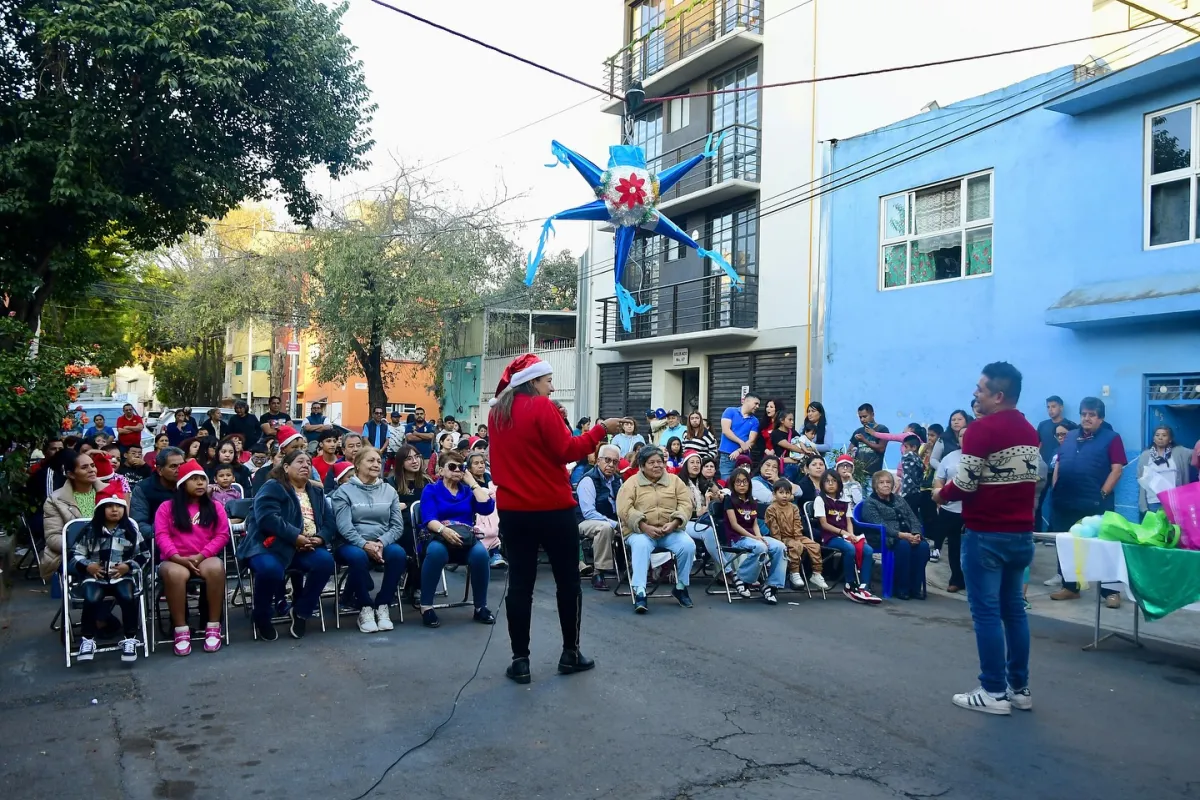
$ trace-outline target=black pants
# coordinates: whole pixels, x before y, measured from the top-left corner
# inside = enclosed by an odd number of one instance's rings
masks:
[[[939,508],[937,514],[937,522],[936,526],[939,550],[941,542],[945,542],[948,550],[947,559],[951,569],[951,574],[948,585],[964,588],[965,582],[961,562],[961,548],[963,529],[963,524],[961,514],[949,511],[944,508]]]
[[[509,575],[509,594],[505,604],[513,658],[528,658],[533,594],[537,571],[539,547],[545,551],[550,562],[556,584],[558,609],[564,650],[578,650],[582,594],[578,572],[579,536],[574,508],[555,511],[533,512],[499,511],[499,530],[507,555]]]
[[[110,597],[114,598],[121,609],[121,615],[124,634],[126,638],[136,638],[138,630],[139,616],[134,591],[133,581],[129,579],[123,579],[111,584],[96,581],[87,581],[82,584],[81,589],[83,604],[81,619],[81,632],[84,637],[95,638],[98,632],[97,618],[105,598]]]

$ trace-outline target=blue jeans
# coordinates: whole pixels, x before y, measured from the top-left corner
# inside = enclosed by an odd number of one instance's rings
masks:
[[[966,529],[963,538],[962,564],[965,577],[967,596],[974,624],[981,669],[979,680],[984,690],[996,694],[1006,691],[1006,683],[1014,689],[1027,688],[1029,681],[1030,633],[1022,596],[1023,573],[1033,560],[1034,546],[1032,533],[990,533]]]
[[[769,561],[768,584],[775,588],[784,588],[788,564],[786,545],[781,541],[766,535],[763,541],[751,538],[741,537],[735,542],[736,547],[751,550],[750,554],[746,556],[738,570],[738,576],[746,583],[758,582],[759,578],[761,559],[765,554]]]
[[[651,553],[656,549],[660,548],[670,551],[674,557],[678,581],[686,588],[690,582],[690,575],[695,555],[695,543],[689,534],[682,531],[676,531],[655,540],[641,532],[628,535],[625,540],[631,552],[631,570],[630,581],[633,594],[645,593],[646,587],[645,582],[649,570]]]
[[[709,521],[709,516],[705,514],[702,522],[698,520],[692,520],[685,526],[685,531],[693,540],[703,542],[708,555],[715,561],[717,556],[717,549],[716,528]]]
[[[923,539],[915,545],[898,538],[894,543],[888,542],[893,555],[893,593],[900,598],[920,596],[924,580],[925,570],[930,557],[930,545],[927,539]]]
[[[255,621],[270,625],[275,598],[284,596],[285,570],[296,570],[304,574],[303,587],[293,600],[296,615],[305,618],[312,617],[320,602],[320,597],[334,570],[334,561],[329,551],[321,546],[310,552],[296,552],[288,566],[272,553],[261,553],[249,558],[249,567],[254,574],[253,615]]]
[[[371,601],[370,592],[372,581],[370,570],[373,562],[364,548],[350,544],[344,544],[338,547],[335,553],[335,559],[347,568],[345,592],[349,599],[349,606],[361,608],[369,607],[389,606],[395,602],[399,583],[406,570],[407,560],[405,551],[399,544],[393,543],[383,547],[384,572],[379,590],[374,601]]]
[[[861,570],[857,582],[855,576],[855,545],[842,537],[838,537],[829,541],[825,546],[837,550],[842,554],[843,580],[847,587],[855,587],[860,584],[869,587],[873,565],[873,550],[869,544],[864,542]],[[928,560],[928,551],[926,551],[926,560]]]
[[[719,474],[722,480],[728,480],[735,467],[734,463],[737,453],[732,454],[721,452],[719,457],[718,468]]]
[[[450,560],[450,551],[442,541],[434,540],[426,544],[421,573],[421,606],[430,606],[434,605],[434,596],[441,580],[442,570]],[[475,609],[487,606],[487,594],[490,575],[489,554],[482,543],[476,538],[466,557]],[[455,548],[461,554],[461,548]]]

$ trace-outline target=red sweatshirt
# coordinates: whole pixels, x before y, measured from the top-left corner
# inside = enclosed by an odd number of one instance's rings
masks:
[[[552,511],[572,508],[576,506],[566,468],[568,463],[586,459],[606,437],[606,431],[601,426],[594,426],[581,436],[572,436],[560,413],[548,398],[519,394],[514,397],[511,424],[505,427],[496,419],[494,410],[489,416],[489,449],[492,477],[497,486],[497,506],[500,511]]]
[[[1034,528],[1034,508],[1039,460],[1039,438],[1035,429],[1018,410],[1010,409],[976,419],[965,432],[962,441],[962,454],[955,480],[942,488],[941,496],[945,501],[963,500],[962,516],[965,527],[975,532],[1032,532]]]

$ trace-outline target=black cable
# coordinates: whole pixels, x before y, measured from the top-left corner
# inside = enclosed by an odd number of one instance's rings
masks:
[[[460,687],[455,695],[450,713],[442,722],[438,724],[424,740],[402,752],[365,791],[350,800],[363,800],[382,784],[387,776],[404,758],[433,741],[439,732],[453,719],[462,694],[478,675],[496,629],[500,623],[498,615],[496,624],[492,625],[483,649],[472,674]],[[497,612],[502,608],[506,600],[509,575],[509,569],[505,569],[505,583],[500,602],[497,607]]]

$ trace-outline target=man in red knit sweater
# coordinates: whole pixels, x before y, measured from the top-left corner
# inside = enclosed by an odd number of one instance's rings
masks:
[[[563,648],[557,671],[568,674],[590,670],[596,663],[580,652],[579,634],[582,600],[578,572],[579,534],[575,513],[576,504],[566,469],[568,463],[585,460],[607,436],[621,431],[622,418],[600,421],[581,436],[573,436],[568,424],[549,396],[554,391],[551,366],[530,353],[517,358],[507,366],[496,389],[488,424],[492,476],[496,484],[500,534],[506,548],[510,586],[506,609],[513,659],[505,674],[517,683],[528,684],[531,680],[529,661],[530,625],[539,546],[547,554],[555,580]]]
[[[1013,707],[1026,711],[1032,708],[1029,681],[1030,634],[1022,597],[1023,573],[1033,559],[1034,504],[1039,464],[1039,438],[1035,429],[1017,409],[1023,378],[1016,368],[1004,361],[985,365],[974,394],[981,416],[964,433],[961,458],[955,480],[932,494],[938,504],[961,499],[963,524],[962,561],[969,605],[973,617],[980,663],[980,687],[971,692],[953,695],[954,704],[965,709],[1007,716]]]

